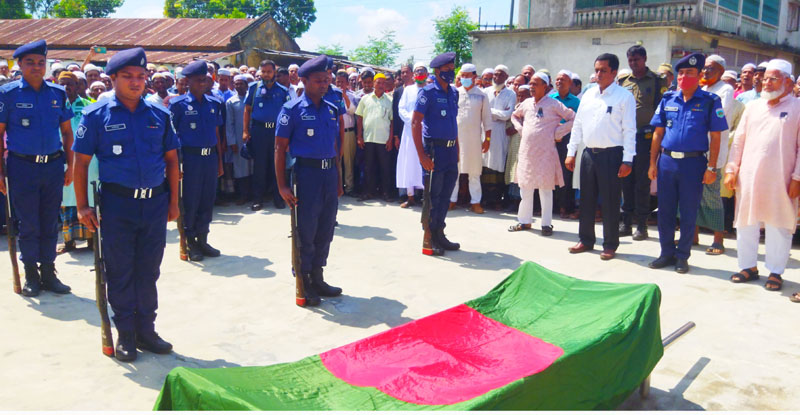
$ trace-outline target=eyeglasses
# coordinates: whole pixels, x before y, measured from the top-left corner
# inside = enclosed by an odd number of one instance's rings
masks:
[[[767,78],[763,78],[763,81],[770,82],[768,83],[773,83],[781,81],[783,79],[776,77],[765,77]]]
[[[709,72],[713,70],[715,68],[712,66],[705,66],[707,67],[703,67],[701,71],[704,72]]]

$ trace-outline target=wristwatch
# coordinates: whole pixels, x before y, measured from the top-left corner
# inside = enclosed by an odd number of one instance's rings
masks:
[[[707,171],[714,173],[718,172],[717,171],[717,168],[710,166],[708,166],[707,169]]]

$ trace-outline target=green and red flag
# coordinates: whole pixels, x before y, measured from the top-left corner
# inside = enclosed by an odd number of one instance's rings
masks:
[[[620,284],[584,281],[559,274],[528,261],[483,297],[335,349],[295,362],[262,367],[207,369],[176,368],[169,373],[155,406],[157,410],[367,410],[572,409],[614,409],[650,374],[663,353],[659,319],[660,290],[653,284]]]

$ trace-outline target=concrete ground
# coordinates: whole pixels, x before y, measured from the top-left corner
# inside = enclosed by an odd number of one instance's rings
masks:
[[[490,212],[480,217],[462,209],[449,213],[447,236],[463,245],[461,251],[437,258],[420,255],[419,209],[406,210],[376,202],[360,203],[345,197],[340,204],[339,222],[326,271],[327,280],[344,288],[345,296],[325,301],[320,308],[299,308],[294,305],[290,258],[288,210],[252,212],[246,207],[218,207],[209,241],[224,252],[222,257],[197,264],[178,260],[178,233],[171,223],[159,287],[160,304],[156,330],[175,345],[175,353],[161,357],[145,352],[131,365],[101,355],[99,317],[95,306],[91,251],[59,255],[57,266],[62,280],[74,288],[71,295],[58,296],[47,292],[34,300],[13,294],[10,280],[5,276],[0,291],[0,318],[3,336],[0,345],[0,410],[150,410],[168,371],[176,367],[226,367],[275,364],[301,359],[425,316],[484,294],[524,261],[534,261],[556,271],[588,280],[658,284],[662,291],[661,319],[663,336],[692,320],[698,327],[668,349],[652,375],[652,391],[646,401],[635,395],[622,405],[623,409],[789,410],[800,408],[800,364],[800,304],[789,303],[788,295],[800,290],[799,251],[794,248],[782,292],[767,292],[760,282],[734,285],[727,278],[737,269],[735,241],[726,240],[727,252],[718,258],[704,255],[702,249],[710,243],[710,235],[700,235],[703,246],[694,250],[688,276],[668,270],[649,270],[646,265],[659,251],[656,230],[651,226],[649,241],[637,242],[623,237],[617,260],[601,262],[597,252],[571,256],[566,249],[576,241],[578,221],[554,220],[555,234],[547,239],[535,232],[507,233],[506,228],[516,222],[513,215]],[[7,257],[0,259],[0,275],[11,275]],[[0,249],[6,250],[4,237]]]

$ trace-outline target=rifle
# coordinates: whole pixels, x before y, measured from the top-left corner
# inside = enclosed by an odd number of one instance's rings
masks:
[[[303,282],[300,253],[301,244],[297,229],[298,224],[297,219],[297,206],[293,206],[290,208],[291,224],[291,242],[292,272],[295,278],[296,286],[296,306],[305,307],[306,303]],[[291,177],[293,193],[297,195],[296,184],[296,179],[293,168]]]
[[[98,220],[98,225],[93,239],[95,270],[95,280],[96,302],[101,318],[101,325],[102,353],[107,356],[114,356],[114,348],[109,319],[108,309],[105,262],[102,253],[102,240],[100,223],[101,209],[100,197],[97,190],[97,182],[93,181],[92,186],[96,213]]]
[[[179,199],[178,203],[179,209],[179,215],[177,221],[177,226],[179,233],[179,256],[181,261],[188,261],[187,244],[184,226],[184,214],[185,214],[183,202],[183,160],[181,151],[178,149],[179,165]]]
[[[422,253],[425,255],[435,255],[435,251],[432,246],[430,227],[430,212],[432,205],[431,194],[432,182],[434,172],[432,169],[429,173],[429,179],[427,184],[426,182],[423,191],[423,197],[421,221],[424,233]],[[433,146],[431,146],[431,158],[433,161]]]
[[[5,178],[6,198],[6,213],[5,211],[7,231],[8,247],[11,260],[13,276],[13,287],[14,293],[19,294],[21,293],[21,286],[19,270],[17,258],[16,233],[16,219],[12,212],[10,197],[9,182],[7,174],[8,172],[6,168],[4,170],[6,174]]]

